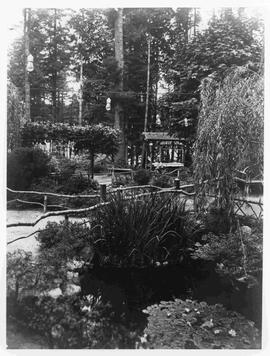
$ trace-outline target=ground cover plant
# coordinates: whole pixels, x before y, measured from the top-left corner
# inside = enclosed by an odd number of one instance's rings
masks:
[[[138,346],[141,348],[169,349],[243,349],[260,348],[260,334],[254,323],[246,319],[237,312],[226,310],[221,304],[209,305],[204,302],[198,302],[190,299],[184,300],[176,299],[171,301],[162,301],[161,303],[150,306],[143,311],[148,315],[148,324]]]
[[[194,250],[191,257],[198,260],[212,261],[216,264],[215,268],[218,273],[223,276],[228,276],[234,283],[239,282],[243,283],[250,287],[259,283],[262,273],[262,233],[247,233],[240,229],[234,233],[216,235],[212,233],[207,234],[202,237],[202,243],[197,242],[195,245]]]

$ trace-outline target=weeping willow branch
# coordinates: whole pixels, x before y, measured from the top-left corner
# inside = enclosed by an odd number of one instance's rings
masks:
[[[236,172],[249,168],[249,179],[263,175],[263,122],[264,116],[263,99],[263,78],[259,75],[242,67],[229,70],[221,83],[214,79],[206,78],[202,84],[201,97],[202,104],[198,123],[197,138],[194,149],[194,167],[195,189],[199,206],[203,209],[207,204],[207,195],[211,192],[215,197],[215,205],[229,214],[233,213],[234,199],[237,193]],[[222,177],[222,181],[213,182],[214,178],[218,180]],[[202,185],[203,181],[208,183]]]

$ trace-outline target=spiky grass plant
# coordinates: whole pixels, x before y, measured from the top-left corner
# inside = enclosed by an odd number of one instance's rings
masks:
[[[127,200],[120,194],[111,196],[111,203],[98,211],[94,217],[93,225],[100,227],[94,230],[94,241],[96,254],[99,256],[99,264],[104,265],[127,266],[135,266],[140,267],[155,264],[157,265],[171,263],[176,263],[182,260],[190,241],[191,237],[186,227],[187,217],[185,210],[185,199],[180,203],[170,197],[161,197],[155,194],[131,200]]]

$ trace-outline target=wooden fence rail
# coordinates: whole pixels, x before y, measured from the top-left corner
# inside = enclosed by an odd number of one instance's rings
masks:
[[[13,193],[22,194],[33,194],[44,195],[44,204],[38,203],[39,205],[44,207],[44,214],[37,219],[33,222],[29,223],[13,223],[7,224],[7,228],[16,227],[29,226],[33,227],[38,224],[42,220],[54,216],[65,216],[66,220],[71,215],[78,215],[96,210],[103,206],[110,204],[110,201],[108,201],[108,194],[119,194],[123,193],[127,191],[146,189],[150,189],[150,192],[147,192],[124,197],[125,200],[134,199],[155,194],[182,194],[188,197],[195,197],[195,192],[188,192],[184,190],[187,189],[194,188],[194,184],[191,184],[180,186],[180,181],[176,177],[175,182],[175,187],[163,189],[159,187],[151,185],[137,186],[127,187],[114,189],[108,192],[107,191],[106,185],[100,185],[100,195],[65,195],[53,193],[28,191],[17,191],[7,188],[7,190]],[[58,211],[46,212],[47,207],[51,207],[45,204],[49,195],[64,197],[69,197],[76,198],[80,197],[85,198],[93,198],[100,197],[100,203],[94,205],[90,207],[78,209],[69,209]],[[241,199],[236,198],[235,200],[238,204],[239,209],[241,212],[241,205],[239,208],[239,203],[248,204],[258,204],[261,210],[264,203],[256,201]],[[20,200],[21,202],[26,203],[32,203],[28,202]]]

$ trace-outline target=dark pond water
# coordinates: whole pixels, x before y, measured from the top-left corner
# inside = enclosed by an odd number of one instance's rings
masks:
[[[139,269],[97,268],[89,270],[81,276],[81,284],[83,294],[101,295],[102,299],[111,303],[115,311],[120,314],[124,313],[129,318],[133,321],[146,325],[146,315],[142,313],[142,309],[149,305],[165,300],[172,300],[174,297],[184,299],[194,299],[200,301],[205,301],[209,304],[221,303],[227,308],[238,312],[245,316],[246,318],[255,322],[257,327],[261,329],[261,317],[262,313],[261,304],[261,285],[249,289],[239,283],[238,286],[233,285],[228,279],[222,278],[214,271],[214,266],[210,263],[199,263],[195,261],[186,266],[177,266],[155,267]]]

